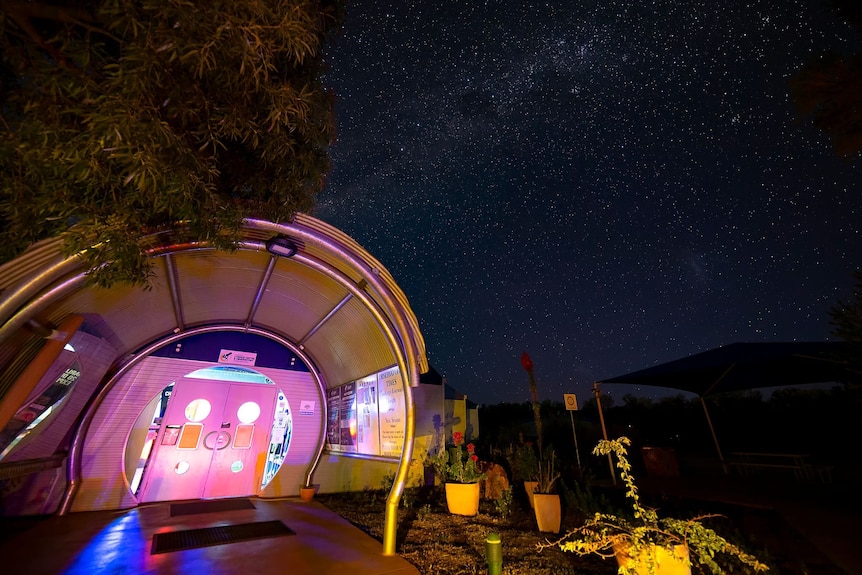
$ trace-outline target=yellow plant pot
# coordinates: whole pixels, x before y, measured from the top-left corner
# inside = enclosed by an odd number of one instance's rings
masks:
[[[478,513],[480,490],[480,483],[475,483],[463,484],[446,482],[445,486],[446,498],[448,510],[452,514],[467,516],[474,516]]]
[[[619,566],[626,567],[639,575],[691,575],[691,570],[689,562],[689,552],[686,545],[676,545],[672,549],[662,546],[650,545],[642,549],[637,559],[631,556],[628,552],[629,547],[627,542],[612,546]],[[655,561],[655,571],[650,571],[650,557]]]
[[[524,487],[527,494],[530,507],[534,510],[534,493],[537,486],[539,482],[533,481],[524,481]]]
[[[548,532],[559,533],[561,520],[561,506],[560,499],[558,494],[544,494],[536,493],[533,495],[534,505],[534,511],[536,518],[538,527],[540,532]]]

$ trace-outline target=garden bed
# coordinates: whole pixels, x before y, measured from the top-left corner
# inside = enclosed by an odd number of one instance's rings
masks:
[[[448,514],[442,490],[423,489],[407,489],[399,513],[396,552],[418,568],[422,575],[470,575],[488,573],[485,558],[485,538],[492,532],[502,536],[503,575],[539,575],[576,574],[611,575],[618,572],[614,559],[605,560],[594,556],[582,557],[553,548],[537,551],[537,544],[556,539],[555,534],[539,534],[534,516],[523,493],[512,503],[509,514],[502,513],[497,502],[482,500],[479,515],[472,518]],[[702,503],[686,500],[653,502],[672,508],[682,516],[692,516],[706,511],[725,514],[714,528],[742,545],[772,567],[770,572],[785,575],[843,575],[843,571],[836,568],[809,542],[787,525],[780,515],[771,510],[725,506],[704,508]],[[354,493],[319,495],[318,500],[369,535],[382,543],[385,496],[383,491],[365,491]],[[562,533],[581,524],[584,515],[570,508],[564,509]],[[693,565],[692,574],[706,573]],[[610,501],[614,502],[614,493],[609,493]]]

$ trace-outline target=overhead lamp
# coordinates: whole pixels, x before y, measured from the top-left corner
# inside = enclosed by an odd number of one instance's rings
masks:
[[[298,248],[295,242],[289,238],[283,235],[277,235],[266,241],[266,248],[268,252],[275,256],[289,258],[293,256],[297,253]]]

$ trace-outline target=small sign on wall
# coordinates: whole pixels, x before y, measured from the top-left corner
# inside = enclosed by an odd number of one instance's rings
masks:
[[[299,415],[314,415],[315,401],[307,400],[301,400],[299,410]]]
[[[225,349],[221,349],[219,355],[218,363],[237,365],[247,365],[254,366],[256,362],[256,358],[257,354],[253,352],[247,352]]]

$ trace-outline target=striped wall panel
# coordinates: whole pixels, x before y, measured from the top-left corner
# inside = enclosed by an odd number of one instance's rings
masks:
[[[277,387],[283,390],[291,410],[293,427],[291,441],[283,464],[275,476],[260,495],[264,497],[278,497],[298,495],[299,486],[304,483],[307,470],[315,454],[324,429],[323,422],[323,399],[318,388],[309,373],[274,369],[261,367],[256,369],[276,382]],[[301,401],[314,401],[313,415],[301,415],[299,407]]]
[[[125,447],[129,433],[141,411],[165,386],[191,372],[212,365],[208,362],[171,358],[147,357],[117,382],[108,394],[94,417],[85,441],[82,460],[82,482],[73,504],[73,511],[128,508],[138,504],[128,489],[124,468]],[[266,368],[255,368],[276,382],[276,386],[284,391],[293,415],[293,435],[284,465],[262,495],[269,497],[276,497],[295,494],[314,453],[321,430],[322,415],[320,394],[308,373]],[[314,415],[299,416],[299,405],[302,400],[315,401]]]
[[[115,357],[116,351],[105,341],[95,336],[79,331],[69,341],[75,352],[63,351],[60,356],[31,395],[27,402],[39,396],[46,387],[55,381],[75,360],[79,361],[81,374],[69,397],[46,429],[42,430],[34,439],[10,456],[10,460],[17,460],[46,457],[51,455],[59,448],[66,448],[60,444],[74,424],[79,414],[83,412],[92,394],[102,380]]]

